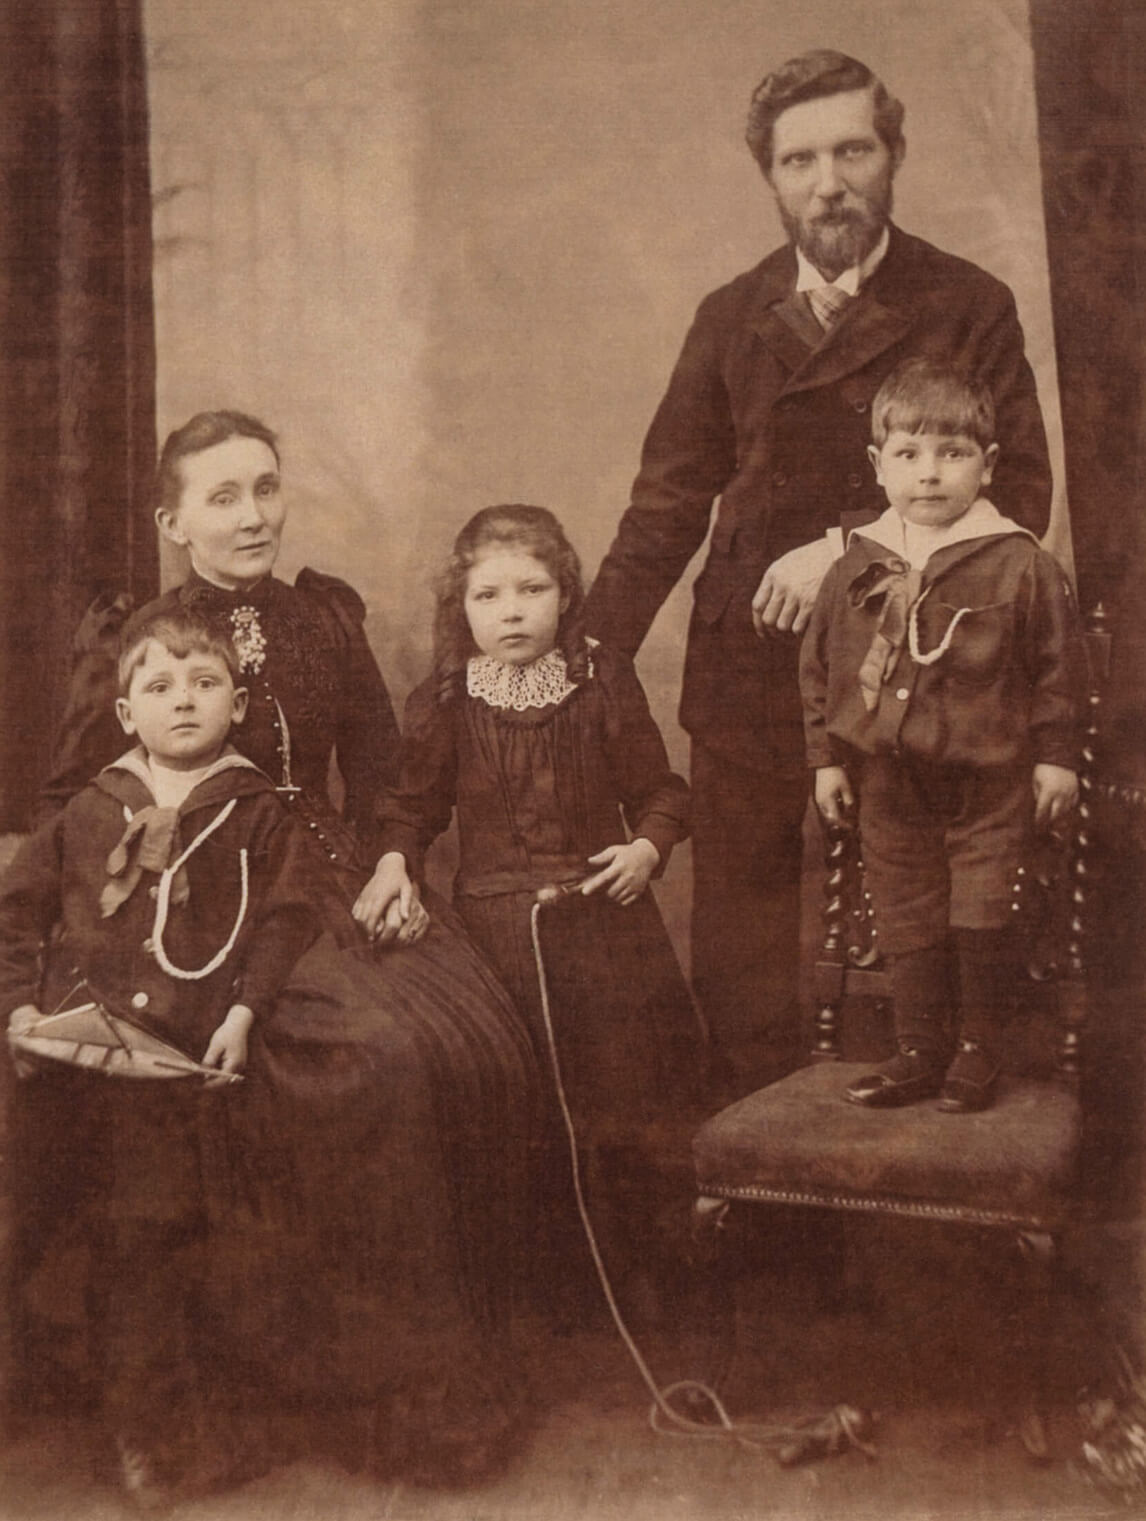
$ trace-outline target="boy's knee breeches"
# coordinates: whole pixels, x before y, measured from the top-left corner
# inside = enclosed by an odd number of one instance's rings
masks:
[[[865,757],[859,769],[859,822],[867,887],[871,894],[880,945],[885,952],[900,954],[941,943],[951,928],[978,930],[1004,928],[1013,921],[1014,887],[1034,823],[1030,764],[982,771],[949,767],[892,756]]]

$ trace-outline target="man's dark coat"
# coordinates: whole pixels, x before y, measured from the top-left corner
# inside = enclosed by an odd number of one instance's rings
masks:
[[[589,596],[588,627],[598,637],[635,654],[663,601],[707,536],[714,499],[720,501],[707,560],[697,583],[685,661],[680,721],[701,743],[747,766],[765,768],[778,756],[800,765],[802,736],[795,639],[754,635],[750,602],[769,563],[838,524],[847,529],[877,517],[887,504],[864,451],[870,441],[871,403],[882,381],[901,360],[917,355],[961,364],[993,389],[1001,454],[990,492],[1000,511],[1041,536],[1048,523],[1051,481],[1044,428],[1013,298],[1007,287],[978,267],[892,227],[888,253],[825,342],[795,287],[796,254],[787,246],[703,300],[645,444],[633,498]]]

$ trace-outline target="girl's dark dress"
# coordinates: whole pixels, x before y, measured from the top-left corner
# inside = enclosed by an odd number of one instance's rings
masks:
[[[592,648],[592,675],[558,702],[515,711],[464,692],[443,703],[433,681],[418,687],[407,705],[401,781],[384,796],[383,849],[403,851],[415,876],[430,841],[445,828],[456,805],[461,850],[454,900],[467,928],[528,1017],[540,1065],[552,1071],[529,924],[537,888],[592,875],[587,858],[626,839],[625,827],[656,845],[663,864],[687,830],[688,787],[670,769],[664,745],[630,660],[614,651]],[[650,1215],[670,1197],[688,1198],[688,1138],[697,1121],[704,1045],[695,1011],[652,894],[622,908],[600,891],[587,898],[573,894],[541,912],[540,930],[562,1076],[578,1133],[596,1217],[622,1271],[649,1246]],[[550,1144],[559,1152],[565,1144],[551,1112]]]
[[[307,833],[314,899],[329,930],[298,962],[270,1017],[258,1023],[241,1100],[235,1107],[237,1190],[247,1196],[235,1219],[245,1239],[228,1257],[248,1322],[241,1346],[259,1350],[245,1370],[252,1398],[326,1408],[368,1405],[382,1412],[377,1437],[395,1465],[441,1473],[454,1458],[463,1469],[512,1424],[504,1361],[505,1259],[518,1228],[537,1079],[529,1039],[508,998],[444,905],[431,905],[432,928],[416,947],[376,952],[367,945],[348,911],[376,859],[375,798],[394,766],[398,735],[386,690],[364,635],[361,599],[341,581],[303,570],[294,588],[272,578],[242,593],[224,592],[195,575],[142,611],[178,604],[193,607],[232,633],[250,692],[248,715],[232,742],[273,779]],[[112,715],[115,645],[126,610],[117,603],[93,609],[79,635],[72,705],[47,799],[63,800],[122,746]],[[344,796],[340,813],[327,793],[333,752]]]

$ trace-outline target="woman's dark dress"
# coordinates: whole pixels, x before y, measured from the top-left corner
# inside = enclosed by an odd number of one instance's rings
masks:
[[[232,742],[271,777],[308,834],[315,896],[330,931],[300,959],[270,1018],[256,1025],[248,1071],[234,1114],[235,1240],[219,1257],[220,1293],[242,1305],[233,1372],[254,1399],[321,1406],[382,1405],[386,1419],[380,1438],[397,1466],[433,1468],[456,1450],[460,1463],[511,1423],[503,1346],[506,1253],[517,1234],[537,1079],[529,1039],[508,998],[444,905],[432,905],[432,928],[414,948],[374,952],[347,912],[376,859],[376,797],[395,764],[398,735],[388,696],[363,632],[364,605],[345,583],[303,570],[294,588],[272,578],[241,594],[225,592],[195,576],[142,611],[186,605],[233,631],[235,610],[253,608],[260,638],[250,639],[251,614],[239,613],[236,647],[245,660],[250,707]],[[124,608],[94,608],[79,636],[72,705],[47,799],[63,800],[123,744],[112,721],[113,657]],[[333,751],[345,797],[340,815],[327,794]]]
[[[416,875],[429,842],[446,827],[456,804],[461,854],[454,900],[470,934],[490,960],[528,1018],[544,1074],[552,1071],[530,931],[530,914],[538,887],[590,876],[589,857],[631,833],[651,839],[664,862],[687,829],[688,787],[674,774],[630,660],[599,646],[592,651],[594,674],[560,703],[516,712],[464,694],[443,704],[430,681],[412,693],[407,709],[401,781],[384,795],[383,849],[402,851]],[[704,1042],[695,1009],[651,892],[623,908],[600,892],[587,898],[573,894],[540,914],[541,937],[561,1070],[594,1200],[594,1211],[622,1271],[650,1248],[651,1215],[670,1197],[688,1197],[689,1137],[701,1117]],[[551,1113],[551,1143],[561,1152],[565,1145]]]

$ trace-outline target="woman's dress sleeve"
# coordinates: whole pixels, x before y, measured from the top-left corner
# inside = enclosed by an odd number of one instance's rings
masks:
[[[405,712],[405,727],[400,774],[396,784],[384,791],[379,810],[381,832],[380,853],[394,851],[403,853],[411,877],[423,877],[425,854],[433,840],[449,827],[456,794],[457,767],[453,706],[440,704],[433,682],[425,682],[410,695]]]
[[[377,802],[384,788],[395,780],[398,774],[400,735],[389,693],[364,631],[365,605],[355,590],[339,579],[305,567],[295,580],[298,588],[321,597],[334,614],[345,640],[337,731],[334,737],[337,763],[345,791],[343,816],[368,855],[378,855]]]

